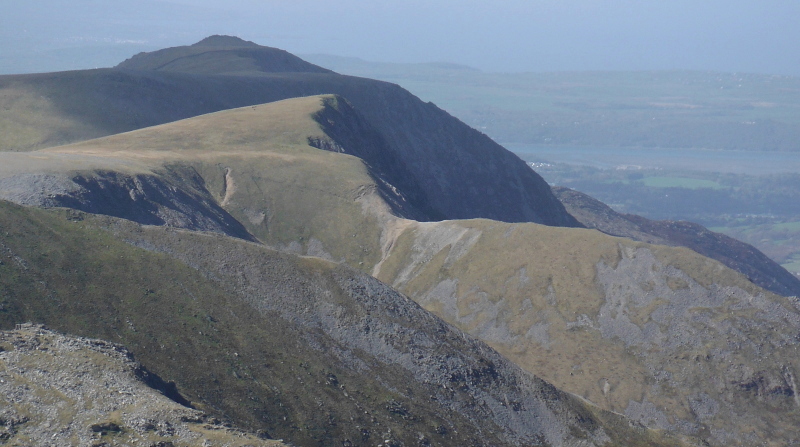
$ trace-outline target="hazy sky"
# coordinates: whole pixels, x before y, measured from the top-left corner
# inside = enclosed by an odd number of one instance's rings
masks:
[[[121,55],[161,47],[192,43],[210,34],[234,34],[261,44],[283,48],[296,53],[325,53],[386,62],[454,62],[492,71],[633,70],[668,69],[692,69],[800,75],[800,0],[426,0],[383,1],[339,0],[232,0],[226,1],[190,0],[0,0],[0,72],[11,72],[28,57],[53,58],[53,64],[116,63]],[[84,61],[80,48],[94,55]]]

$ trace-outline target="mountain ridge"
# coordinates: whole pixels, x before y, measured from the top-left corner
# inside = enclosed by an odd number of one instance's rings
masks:
[[[654,244],[687,247],[703,255],[719,261],[727,266],[744,274],[754,283],[774,293],[786,296],[800,296],[800,280],[782,267],[752,246],[722,234],[713,232],[698,224],[684,221],[658,221],[631,214],[618,213],[603,203],[583,193],[563,187],[553,187],[553,191],[572,215],[588,228],[593,228],[608,234]]]
[[[649,446],[683,446],[677,439],[629,424],[627,420],[591,406],[525,372],[483,344],[454,329],[377,280],[322,259],[279,254],[260,245],[230,238],[150,226],[145,228],[127,221],[61,210],[39,210],[0,203],[0,219],[9,231],[0,236],[5,263],[0,264],[0,284],[4,291],[14,287],[15,296],[4,297],[0,325],[7,327],[15,320],[40,321],[66,332],[123,342],[150,369],[176,383],[179,390],[198,407],[254,430],[258,429],[300,445],[371,444],[385,440],[397,445],[436,444],[465,445],[627,445],[626,440]],[[69,249],[81,244],[92,252]]]
[[[79,86],[89,77],[100,81],[94,99],[118,107],[116,118],[136,117],[120,103],[144,112],[165,99],[136,93],[209,87],[198,96],[173,104],[180,113],[262,98],[298,97],[222,111],[35,152],[0,152],[0,183],[16,185],[16,196],[37,205],[83,207],[116,202],[146,213],[104,216],[63,209],[45,211],[2,204],[8,231],[0,236],[8,261],[1,264],[2,320],[29,319],[126,344],[161,376],[175,381],[188,398],[251,429],[263,428],[304,445],[344,442],[368,444],[377,438],[412,445],[426,439],[433,444],[576,444],[659,445],[697,438],[712,445],[744,445],[791,439],[796,420],[796,333],[800,332],[800,308],[795,301],[768,293],[731,269],[688,249],[646,244],[588,229],[541,225],[577,222],[535,173],[485,136],[395,86],[325,73],[192,74],[154,71],[107,70],[73,75]],[[14,97],[6,117],[35,102],[30,92]],[[76,100],[88,92],[61,92],[64,75],[55,75],[53,91]],[[92,115],[49,114],[96,125]],[[238,235],[225,227],[228,218],[247,232]],[[373,426],[376,438],[364,439],[361,428]],[[320,399],[329,419],[317,418]],[[337,92],[314,93],[332,86]]]
[[[342,129],[359,130],[357,114],[350,125],[335,113],[347,113],[349,106],[333,95],[301,98],[219,112],[133,132],[30,153],[4,154],[8,157],[103,156],[109,160],[147,160],[152,171],[161,165],[182,165],[200,175],[212,198],[262,242],[288,253],[311,255],[348,265],[390,284],[448,322],[481,339],[525,369],[577,395],[649,426],[693,436],[711,426],[716,434],[703,437],[717,445],[743,434],[730,416],[737,406],[747,405],[765,410],[739,419],[762,428],[749,440],[765,439],[764,424],[771,424],[785,434],[794,393],[781,368],[795,368],[794,363],[780,363],[787,348],[781,341],[800,321],[792,302],[765,292],[737,273],[690,250],[651,245],[609,236],[595,230],[551,227],[530,223],[506,223],[482,219],[418,222],[397,216],[379,191],[380,179],[357,154],[370,158],[369,148],[350,150],[352,143],[329,136],[319,119],[319,111],[328,109]],[[773,384],[763,391],[771,397],[762,403],[741,384],[763,382]],[[718,410],[701,417],[686,408],[697,397]],[[723,380],[722,392],[692,380],[711,374]],[[778,322],[788,330],[771,339],[766,328]],[[748,372],[739,373],[717,365],[735,360]],[[753,341],[776,344],[774,352],[751,348]],[[647,385],[667,373],[674,379],[656,388]],[[658,348],[660,341],[679,337],[683,344]],[[738,354],[730,350],[727,340],[749,347]],[[782,423],[769,415],[778,410],[788,419]],[[698,364],[690,360],[698,356],[712,359]],[[405,196],[398,189],[395,199],[401,202]],[[152,242],[140,242],[141,246],[153,249]],[[243,268],[238,262],[226,269]],[[670,396],[680,396],[677,405]],[[188,255],[187,260],[204,256]]]
[[[117,69],[140,71],[159,71],[215,74],[257,72],[262,73],[296,72],[313,73],[334,73],[331,71],[307,62],[292,54],[280,49],[262,46],[233,36],[216,35],[208,37],[189,46],[174,47],[147,53],[140,53],[117,65]]]
[[[222,110],[265,103],[289,98],[336,93],[354,105],[365,121],[381,135],[395,159],[403,159],[410,175],[408,183],[417,185],[425,196],[427,220],[483,217],[506,221],[532,221],[553,225],[578,226],[554,196],[543,179],[518,158],[479,132],[466,125],[432,104],[424,103],[397,85],[328,73],[273,73],[208,74],[118,69],[104,69],[91,71],[27,76],[0,76],[0,150],[30,150],[115,134]],[[188,51],[186,46],[174,51]],[[149,54],[139,56],[147,60]]]

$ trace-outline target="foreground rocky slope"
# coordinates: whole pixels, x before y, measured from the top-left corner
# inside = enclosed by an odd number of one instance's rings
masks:
[[[65,336],[36,325],[22,324],[12,331],[0,331],[0,445],[64,446],[68,445],[159,446],[203,445],[208,446],[282,446],[280,442],[260,439],[255,435],[236,430],[203,413],[180,404],[164,395],[163,391],[181,399],[168,385],[142,367],[124,347],[100,340]],[[162,392],[147,384],[161,385]]]
[[[521,160],[488,138],[430,103],[425,103],[396,85],[320,71],[319,67],[301,63],[273,49],[258,47],[238,39],[217,36],[190,47],[180,47],[139,55],[113,69],[30,75],[0,76],[0,151],[24,151],[90,139],[174,121],[211,112],[305,96],[336,94],[353,104],[382,147],[368,163],[386,168],[383,174],[390,175],[422,214],[416,217],[426,220],[482,217],[506,221],[531,221],[551,225],[578,225],[553,195],[546,183]],[[202,54],[204,58],[201,64],[187,63],[187,54]],[[323,125],[336,127],[336,121],[326,116]]]
[[[800,296],[800,280],[752,246],[722,234],[713,232],[698,224],[682,221],[654,221],[635,215],[618,213],[603,203],[585,194],[564,187],[554,187],[553,191],[570,213],[586,227],[596,229],[610,235],[624,237],[649,243],[673,246],[683,246],[716,260],[744,274],[757,285],[778,294],[786,296]]]
[[[39,211],[0,203],[2,263],[0,267],[0,289],[4,290],[0,326],[9,327],[13,321],[39,321],[67,332],[124,343],[150,371],[176,383],[178,391],[196,406],[248,428],[301,445],[681,445],[675,441],[591,405],[527,373],[482,343],[451,327],[377,280],[321,259],[281,255],[262,246],[237,239],[139,225],[113,218],[100,218],[68,211]],[[57,340],[52,352],[28,354],[47,357],[49,364],[30,363],[29,370],[52,369],[54,375],[67,374],[58,360]],[[133,424],[122,414],[118,426]],[[24,350],[2,354],[18,357]],[[18,367],[12,358],[8,371]]]

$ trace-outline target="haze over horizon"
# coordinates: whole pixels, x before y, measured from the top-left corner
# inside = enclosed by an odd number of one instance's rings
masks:
[[[193,43],[211,34],[229,34],[299,54],[322,53],[376,61],[405,63],[444,62],[463,64],[491,72],[612,70],[695,70],[800,75],[800,60],[791,48],[800,38],[800,28],[795,25],[800,15],[800,3],[792,0],[732,1],[709,0],[701,3],[682,0],[669,2],[622,0],[575,0],[568,2],[553,0],[489,2],[482,0],[445,0],[380,3],[349,0],[326,2],[318,0],[272,1],[232,0],[223,5],[212,0],[123,0],[109,3],[98,0],[78,0],[71,2],[48,0],[5,5],[0,21],[0,74],[101,67],[113,65],[138,52]]]

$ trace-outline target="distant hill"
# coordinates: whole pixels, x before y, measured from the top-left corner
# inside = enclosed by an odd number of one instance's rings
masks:
[[[758,74],[685,71],[494,73],[439,64],[414,64],[384,63],[327,55],[303,55],[305,59],[344,74],[367,77],[397,83],[427,101],[432,101],[455,116],[503,144],[595,147],[628,147],[658,150],[664,148],[699,148],[719,150],[800,151],[800,77]]]
[[[545,182],[522,161],[484,135],[459,121],[432,104],[423,102],[396,85],[326,72],[286,72],[286,63],[303,65],[298,69],[315,70],[278,50],[250,46],[228,47],[229,39],[223,39],[223,47],[204,45],[174,48],[137,56],[122,65],[157,68],[172,60],[184,70],[190,69],[183,62],[186,55],[202,54],[218,62],[203,61],[202,73],[149,70],[109,69],[33,75],[0,76],[0,149],[8,151],[29,150],[90,139],[174,121],[216,111],[298,97],[322,94],[337,94],[352,104],[383,145],[385,174],[394,177],[395,182],[416,186],[405,190],[424,220],[483,217],[505,221],[530,221],[553,225],[578,225],[554,196]],[[230,63],[230,58],[247,61],[245,66]],[[240,67],[233,74],[226,71],[232,66]],[[276,66],[279,72],[270,72]]]
[[[565,205],[568,211],[586,227],[596,229],[610,235],[629,238],[635,240],[655,244],[687,247],[703,255],[719,261],[727,266],[744,274],[757,285],[778,294],[786,296],[800,296],[800,280],[752,246],[722,234],[713,232],[698,224],[682,221],[656,221],[630,214],[617,213],[605,204],[583,193],[562,187],[553,187],[555,194]]]
[[[201,74],[236,74],[256,72],[276,73],[280,72],[309,73],[333,73],[333,72],[305,61],[283,50],[263,46],[231,36],[216,35],[204,39],[190,46],[174,47],[147,53],[141,53],[119,64],[116,68],[128,70],[162,71]]]

